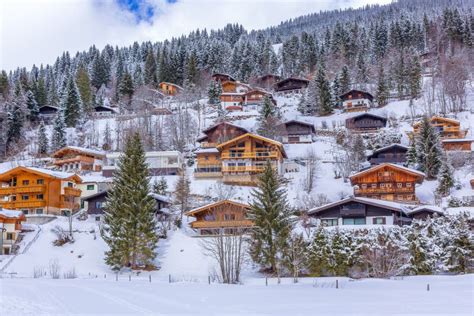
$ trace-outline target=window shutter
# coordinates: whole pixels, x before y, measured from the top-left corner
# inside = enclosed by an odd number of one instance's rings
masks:
[[[382,217],[382,222],[384,226],[386,223],[386,217]]]

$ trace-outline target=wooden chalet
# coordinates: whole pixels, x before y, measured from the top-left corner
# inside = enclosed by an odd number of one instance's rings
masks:
[[[272,103],[276,106],[276,102],[273,98],[271,94],[263,90],[259,89],[253,89],[244,94],[243,97],[242,106],[243,110],[256,110],[264,103],[265,97],[268,97]]]
[[[159,87],[163,94],[167,96],[174,96],[178,94],[183,91],[183,88],[180,86],[176,84],[167,82],[161,82],[159,85]]]
[[[298,143],[312,143],[316,133],[314,125],[309,123],[304,122],[295,120],[291,120],[282,124],[282,133],[283,131],[282,140],[283,143],[289,143],[293,144]]]
[[[256,185],[258,179],[258,175],[264,170],[266,162],[269,160],[279,174],[283,174],[283,161],[287,156],[283,146],[280,142],[254,134],[248,133],[232,139],[216,146],[220,153],[220,157],[222,165],[223,182],[227,184],[248,185]]]
[[[26,221],[26,218],[23,212],[14,210],[4,209],[0,208],[0,223],[1,227],[0,234],[1,234],[0,255],[9,255],[13,253],[13,249],[18,237],[22,230],[22,222]]]
[[[366,111],[373,106],[373,96],[369,93],[364,91],[358,90],[353,89],[339,96],[339,98],[342,102],[343,109],[348,112]]]
[[[7,131],[7,113],[3,112],[0,112],[0,159],[6,155],[6,149]]]
[[[281,80],[281,76],[271,74],[267,74],[256,79],[255,82],[255,86],[266,90],[269,91],[273,90],[275,84]]]
[[[236,125],[226,122],[221,122],[210,127],[202,131],[204,135],[197,139],[201,146],[196,152],[196,158],[197,164],[193,175],[197,178],[222,177],[222,163],[220,157],[220,153],[216,146],[231,139],[249,133],[246,129]]]
[[[411,217],[412,219],[423,220],[427,219],[428,217],[439,216],[444,216],[444,211],[439,207],[431,205],[422,205],[412,209],[410,209],[406,211],[407,215]]]
[[[49,105],[45,105],[39,108],[39,117],[47,121],[52,119],[55,118],[59,110],[59,108],[54,106]]]
[[[409,203],[417,203],[417,199],[415,189],[415,184],[423,182],[425,175],[421,172],[398,165],[390,163],[383,163],[362,171],[350,176],[351,185],[354,185],[354,196],[361,197]]]
[[[74,212],[80,209],[79,198],[81,195],[81,190],[76,187],[82,180],[79,175],[46,169],[20,166],[9,170],[0,174],[0,207],[10,209],[22,211],[25,214],[42,214],[65,215],[69,212]]]
[[[116,113],[116,112],[113,108],[106,106],[103,105],[99,105],[94,108],[94,115],[100,117],[112,115]]]
[[[358,197],[351,197],[315,208],[308,211],[309,216],[316,219],[318,224],[325,226],[358,225],[401,225],[408,224],[412,221],[406,214],[407,207],[399,203],[368,198]]]
[[[438,132],[440,136],[442,145],[444,150],[451,151],[456,151],[460,150],[467,151],[471,151],[471,145],[473,140],[464,137],[467,135],[468,129],[461,129],[461,125],[458,120],[436,116],[433,116],[430,120],[431,125],[435,128]],[[413,133],[408,136],[411,136],[419,134],[421,127],[421,122],[416,122],[413,126]]]
[[[301,78],[296,78],[290,77],[277,82],[274,86],[274,91],[276,92],[285,94],[290,93],[302,93],[302,92],[309,84],[309,80]]]
[[[407,156],[408,147],[404,146],[400,144],[393,144],[373,151],[373,153],[367,158],[371,165],[378,165],[384,163],[402,164],[401,165],[405,164],[407,159],[406,154]]]
[[[231,81],[235,82],[236,80],[235,78],[228,74],[218,73],[214,73],[211,77],[211,79],[217,82],[221,81],[219,82]]]
[[[347,118],[345,122],[345,127],[353,132],[364,133],[376,132],[380,129],[386,127],[387,122],[387,118],[377,115],[369,113],[363,113],[353,117]]]
[[[84,172],[98,172],[102,170],[103,162],[105,158],[105,152],[91,149],[73,146],[67,146],[60,149],[51,155],[54,160],[53,163],[57,169],[66,172],[75,172],[79,173]]]
[[[243,109],[243,105],[245,100],[246,93],[252,90],[249,85],[242,83],[238,81],[226,81],[222,83],[222,92],[220,97],[221,105],[224,108],[229,111],[239,111]]]
[[[229,234],[233,234],[238,231],[244,231],[254,226],[254,222],[247,218],[248,205],[229,200],[224,200],[210,204],[188,211],[185,215],[197,218],[189,225],[201,235]]]

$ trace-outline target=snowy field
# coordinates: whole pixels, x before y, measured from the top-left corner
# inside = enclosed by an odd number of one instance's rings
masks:
[[[43,279],[0,279],[0,315],[178,315],[472,315],[474,311],[473,306],[473,275],[454,276],[409,277],[402,280],[379,280],[375,279],[354,281],[339,277],[339,288],[335,289],[335,278],[307,279],[298,284],[291,284],[290,280],[284,280],[279,286],[273,278],[266,287],[263,279],[243,280],[249,284],[239,285],[224,285],[201,283],[179,283],[151,282],[146,278],[128,280],[125,276],[117,281],[113,278],[101,279],[53,280]],[[431,291],[426,291],[429,283]]]

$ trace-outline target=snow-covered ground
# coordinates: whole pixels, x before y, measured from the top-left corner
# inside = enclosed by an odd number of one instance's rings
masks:
[[[244,285],[223,285],[192,282],[169,283],[153,279],[150,284],[148,277],[134,278],[130,281],[126,276],[116,281],[114,277],[91,279],[59,280],[45,279],[0,279],[0,314],[12,316],[17,315],[187,315],[472,315],[474,311],[473,302],[473,275],[461,276],[426,276],[410,277],[398,280],[387,280],[373,279],[352,281],[346,278],[338,278],[339,289],[335,287],[335,278],[314,278],[301,280],[299,284],[292,284],[290,279],[285,279],[279,286],[274,279],[269,280],[269,285],[265,286],[265,279],[254,279],[244,280]],[[429,283],[430,290],[426,291]]]

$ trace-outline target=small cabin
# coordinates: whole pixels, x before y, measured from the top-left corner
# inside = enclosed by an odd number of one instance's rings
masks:
[[[211,77],[211,79],[217,82],[221,81],[219,82],[231,81],[235,82],[236,80],[235,78],[228,74],[218,73],[214,73]]]
[[[243,95],[243,100],[242,104],[243,110],[256,110],[264,103],[265,99],[265,97],[268,97],[272,103],[272,104],[276,106],[276,102],[273,98],[271,94],[263,90],[258,89],[254,89],[250,91],[249,91]]]
[[[281,80],[281,77],[277,75],[269,74],[267,74],[256,79],[255,82],[255,86],[269,91],[274,89],[275,84]]]
[[[309,210],[308,214],[311,218],[315,218],[318,224],[325,226],[372,225],[403,225],[408,224],[412,221],[405,213],[407,208],[396,202],[382,201],[376,199],[357,197],[350,197],[339,201],[331,203]]]
[[[67,146],[60,149],[51,155],[54,160],[53,163],[57,169],[66,172],[98,172],[102,170],[103,162],[105,158],[105,152],[98,150],[73,146]]]
[[[424,173],[392,163],[382,163],[368,169],[361,171],[350,176],[350,181],[354,188],[354,195],[357,197],[365,197],[369,198],[408,203],[418,203],[415,190],[416,184],[422,183],[425,177]]]
[[[94,115],[99,117],[108,116],[115,114],[117,112],[112,108],[107,106],[101,105],[94,107]]]
[[[2,234],[1,238],[0,251],[0,255],[9,255],[13,253],[14,246],[17,239],[22,230],[22,222],[26,221],[26,217],[22,211],[4,209],[0,207],[0,226],[1,224],[0,234]]]
[[[447,151],[471,151],[472,145],[474,141],[473,139],[466,138],[463,138],[459,139],[442,139],[441,142],[443,149]]]
[[[412,209],[408,210],[407,213],[411,218],[419,220],[424,220],[430,217],[437,216],[442,216],[444,215],[444,211],[439,207],[431,205],[422,205]]]
[[[371,165],[378,165],[383,163],[387,163],[400,164],[402,165],[406,163],[407,157],[408,147],[404,146],[400,144],[394,144],[375,150],[374,150],[372,154],[368,156],[368,160]]]
[[[309,123],[304,122],[295,120],[291,120],[282,124],[282,131],[283,129],[282,142],[285,143],[295,144],[298,143],[312,143],[315,136],[316,131],[314,125]]]
[[[45,120],[50,120],[54,118],[57,114],[59,110],[59,108],[54,106],[49,105],[45,105],[39,108],[39,116]]]
[[[178,94],[183,91],[183,88],[180,86],[176,84],[167,82],[161,82],[159,85],[160,89],[164,95],[170,96],[174,96]]]
[[[290,77],[292,78],[287,78],[277,82],[274,86],[274,91],[276,92],[285,94],[290,93],[302,93],[304,89],[306,89],[309,84],[309,80],[301,78],[296,78]]]
[[[373,96],[369,93],[364,91],[358,90],[353,89],[339,96],[339,98],[342,102],[343,109],[348,112],[366,111],[373,106]]]
[[[197,231],[199,235],[233,234],[240,232],[244,232],[254,226],[254,222],[247,218],[247,213],[250,208],[248,205],[230,200],[224,200],[210,204],[188,211],[185,215],[196,218],[196,220],[190,223],[191,228]]]
[[[369,113],[363,113],[353,117],[347,118],[345,122],[346,128],[354,132],[363,133],[368,133],[375,132],[380,129],[386,127],[387,119],[384,117]]]

